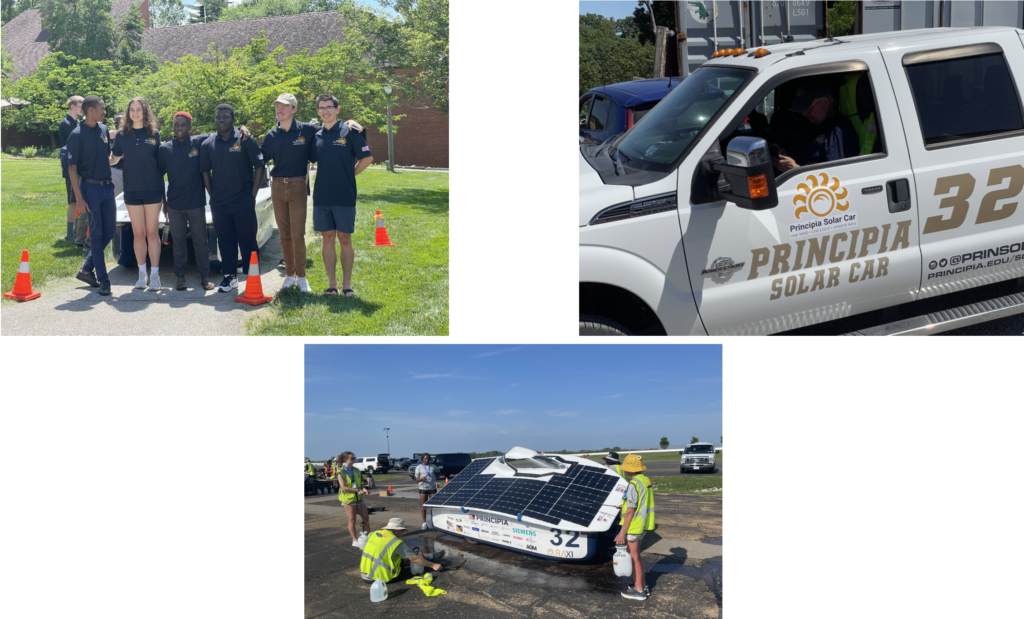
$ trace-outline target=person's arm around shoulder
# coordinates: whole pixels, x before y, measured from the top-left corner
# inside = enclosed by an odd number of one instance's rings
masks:
[[[257,147],[254,140],[250,140],[241,142],[242,148],[246,149],[250,164],[254,167],[252,195],[255,199],[262,183],[265,167],[263,155],[259,147]]]
[[[110,165],[116,165],[123,157],[123,151],[119,132],[115,131],[112,136],[108,131],[108,142],[112,142],[112,145],[110,149],[110,153],[108,158]]]
[[[353,154],[357,159],[355,165],[354,174],[357,175],[367,168],[373,161],[369,148],[362,134],[354,133],[350,133],[351,137],[349,141]]]

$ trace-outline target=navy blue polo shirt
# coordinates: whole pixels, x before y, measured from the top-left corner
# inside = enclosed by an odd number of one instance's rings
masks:
[[[859,139],[851,123],[838,113],[817,125],[814,129],[815,136],[803,151],[797,153],[792,158],[801,166],[830,161],[836,161],[859,155]]]
[[[230,139],[223,140],[218,133],[214,133],[204,141],[200,147],[200,172],[211,172],[211,207],[225,206],[233,203],[244,194],[251,194],[252,190],[254,168],[264,167],[263,156],[253,139],[242,141],[239,130],[235,128]]]
[[[269,131],[263,139],[261,150],[266,163],[274,160],[274,166],[270,173],[272,177],[288,178],[305,176],[312,142],[318,128],[314,125],[293,120],[290,130],[285,132],[278,126]]]
[[[124,165],[123,170],[124,196],[125,200],[147,199],[163,195],[164,187],[163,179],[157,168],[157,153],[160,143],[159,130],[151,134],[145,129],[129,129],[117,133],[114,140],[113,151],[114,156],[123,156]]]
[[[349,126],[337,121],[331,129],[321,128],[316,132],[310,159],[318,165],[313,194],[313,206],[356,206],[357,191],[354,167],[357,160],[371,156],[370,150],[361,134],[349,130]]]
[[[203,134],[194,136],[187,136],[185,140],[180,142],[176,138],[161,144],[158,150],[157,161],[159,173],[166,174],[168,183],[166,196],[169,209],[188,210],[205,207],[206,203],[205,189],[200,168],[200,146],[211,135]]]
[[[69,114],[68,113],[60,123],[58,131],[59,137],[58,143],[61,148],[65,147],[69,136],[73,129],[78,125],[78,121]]]
[[[67,144],[68,166],[76,165],[79,178],[101,181],[111,181],[111,176],[109,160],[110,149],[108,128],[102,123],[97,123],[95,127],[90,127],[84,122],[80,122],[69,135]]]

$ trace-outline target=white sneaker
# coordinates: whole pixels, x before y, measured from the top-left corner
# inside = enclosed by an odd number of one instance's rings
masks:
[[[421,528],[422,530],[426,530],[428,529],[428,525],[425,523],[423,523]]]
[[[311,292],[310,286],[306,278],[300,276],[297,281],[298,281],[298,287],[302,292],[307,293]]]
[[[357,547],[359,546],[358,541],[353,541],[352,546]]]
[[[150,281],[147,290],[152,291],[158,291],[161,287],[160,279],[158,274],[150,277]]]
[[[287,275],[281,287],[283,289],[296,286],[296,278]]]
[[[137,289],[146,289],[148,284],[148,279],[146,274],[140,271],[139,278],[134,287]]]

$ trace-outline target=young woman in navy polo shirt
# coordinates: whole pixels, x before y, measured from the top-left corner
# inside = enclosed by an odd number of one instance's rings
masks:
[[[144,98],[135,96],[129,103],[114,142],[111,161],[116,164],[123,156],[124,201],[130,217],[134,238],[134,248],[139,269],[139,278],[134,288],[160,290],[159,269],[161,246],[158,232],[160,211],[164,195],[164,183],[157,166],[157,154],[160,143],[160,135],[156,128],[156,120]],[[151,271],[147,282],[146,261],[147,253],[151,264]]]

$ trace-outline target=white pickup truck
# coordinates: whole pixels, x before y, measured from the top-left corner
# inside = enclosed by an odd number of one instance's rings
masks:
[[[1024,206],[1018,207],[1024,187],[1024,30],[1012,28],[942,28],[845,37],[746,50],[723,50],[692,74],[628,132],[612,142],[580,146],[579,261],[580,334],[657,334],[684,335],[773,334],[887,308],[887,319],[916,301],[1003,281],[999,296],[923,316],[871,325],[857,333],[931,333],[1024,312]],[[793,102],[825,89],[830,109],[856,130],[857,140],[837,157],[824,127],[836,127],[838,117],[815,127],[813,111]],[[816,147],[830,156],[810,159],[790,170],[780,164],[780,156]]]

